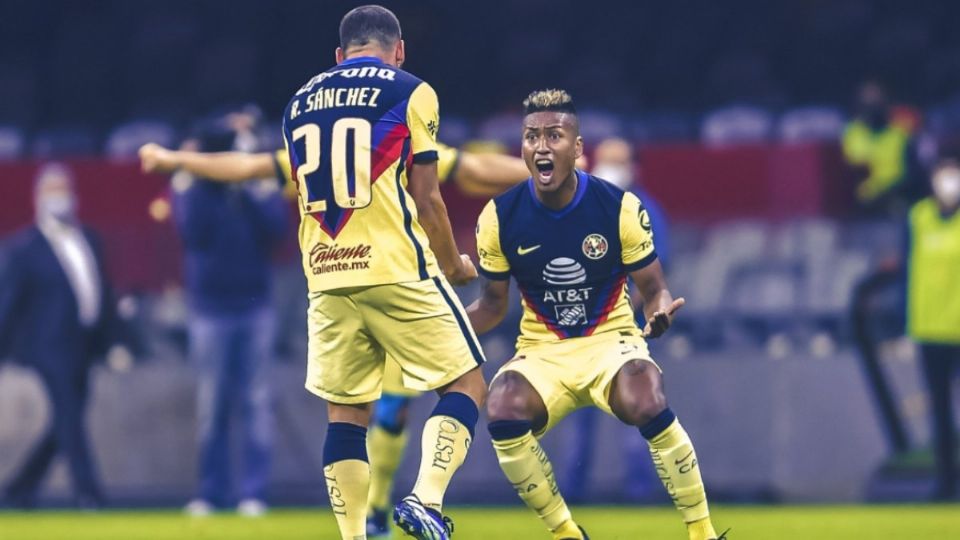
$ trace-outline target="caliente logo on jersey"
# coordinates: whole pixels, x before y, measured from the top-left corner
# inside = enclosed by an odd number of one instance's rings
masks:
[[[572,259],[564,257],[560,257],[550,261],[543,271],[543,278],[548,284],[555,285],[571,285],[584,283],[587,278],[585,269],[576,261]]]

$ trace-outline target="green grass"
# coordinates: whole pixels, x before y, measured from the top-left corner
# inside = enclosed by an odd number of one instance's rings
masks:
[[[333,517],[329,510],[278,510],[261,519],[246,519],[227,514],[206,518],[189,518],[172,511],[140,512],[108,512],[92,514],[65,512],[0,513],[0,540],[68,539],[73,540],[193,540],[236,539],[317,540],[338,538]],[[881,540],[943,540],[960,537],[960,505],[909,506],[884,505],[880,506],[801,506],[783,507],[719,506],[713,510],[714,522],[720,527],[732,527],[730,540],[854,540],[858,539]],[[678,514],[670,508],[587,507],[574,509],[574,515],[595,540],[631,539],[656,540],[687,539]],[[550,539],[533,515],[523,508],[474,508],[449,508],[457,524],[456,540]]]

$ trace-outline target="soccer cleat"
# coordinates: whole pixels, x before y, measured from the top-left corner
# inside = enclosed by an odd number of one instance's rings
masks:
[[[268,508],[265,502],[261,500],[252,498],[242,499],[238,505],[236,510],[240,516],[254,518],[264,516],[267,512]]]
[[[408,535],[420,540],[449,540],[453,533],[453,521],[438,512],[423,505],[415,495],[409,495],[396,505],[393,516],[395,524]]]
[[[731,529],[729,528],[725,530],[716,538],[711,540],[727,540],[727,534]]]
[[[366,532],[368,540],[384,540],[390,538],[390,528],[388,522],[388,515],[387,511],[374,509],[372,514],[367,518],[366,527]]]
[[[184,512],[191,517],[206,517],[214,513],[215,508],[213,504],[203,499],[198,498],[190,501],[184,508]]]

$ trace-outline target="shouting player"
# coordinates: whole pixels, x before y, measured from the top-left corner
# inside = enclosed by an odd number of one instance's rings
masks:
[[[389,508],[394,476],[401,462],[407,442],[407,419],[410,400],[421,393],[404,387],[399,366],[388,356],[383,379],[383,392],[373,409],[371,425],[368,432],[368,454],[371,474],[367,510],[367,539],[388,537],[390,530],[388,524]],[[286,190],[296,197],[296,185],[292,178],[288,153],[284,150],[251,154],[240,152],[223,152],[207,153],[183,150],[171,150],[150,142],[139,150],[143,172],[171,172],[180,169],[198,176],[228,182],[236,182],[268,177],[275,175],[284,183]],[[451,179],[462,191],[475,196],[493,196],[526,179],[528,172],[523,161],[516,157],[499,154],[467,152],[438,143],[438,176],[441,183]]]
[[[522,155],[533,177],[492,200],[480,215],[477,233],[481,272],[487,279],[481,296],[467,311],[477,333],[489,331],[501,322],[507,311],[509,278],[517,279],[525,307],[515,357],[501,368],[491,385],[487,406],[489,429],[502,470],[525,503],[538,514],[555,539],[586,539],[586,533],[575,522],[557,487],[551,465],[537,439],[578,407],[594,406],[639,429],[649,443],[656,470],[687,525],[690,540],[718,539],[709,516],[706,496],[692,442],[668,406],[659,369],[650,356],[644,339],[661,336],[684,301],[671,296],[655,251],[647,213],[636,196],[574,168],[574,162],[584,151],[576,112],[570,95],[557,89],[534,92],[524,102]],[[629,275],[642,295],[647,323],[643,331],[636,325],[625,285]]]
[[[324,467],[330,499],[343,539],[364,538],[370,472],[365,446],[372,402],[380,397],[386,354],[398,363],[405,388],[437,391],[442,396],[423,429],[421,465],[413,492],[396,506],[393,519],[405,532],[419,539],[448,539],[453,524],[441,514],[443,496],[452,477],[466,457],[485,391],[481,349],[450,283],[463,285],[477,276],[470,259],[458,251],[438,188],[436,135],[439,121],[437,95],[427,83],[399,69],[406,53],[395,14],[380,6],[362,6],[347,13],[341,22],[336,66],[312,78],[297,92],[284,110],[283,133],[301,204],[300,243],[309,288],[307,388],[328,402],[329,422],[324,448]]]

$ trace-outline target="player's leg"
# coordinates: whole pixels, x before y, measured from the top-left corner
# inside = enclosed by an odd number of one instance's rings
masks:
[[[661,372],[652,361],[636,359],[623,364],[609,385],[609,406],[615,416],[625,423],[637,427],[648,441],[657,473],[686,523],[690,540],[703,540],[716,539],[717,535],[710,520],[708,505],[696,454],[690,438],[668,406],[663,388]]]
[[[492,382],[487,402],[488,428],[502,470],[524,503],[535,512],[556,539],[581,539],[586,537],[573,520],[569,509],[560,493],[550,461],[534,435],[545,429],[549,419],[547,407],[540,395],[523,374],[517,371],[507,370],[498,375]]]
[[[486,398],[486,385],[480,367],[475,367],[448,385],[437,390],[440,398],[424,426],[421,442],[421,461],[418,477],[412,492],[427,508],[441,512],[443,497],[454,474],[464,462],[474,437],[474,431],[479,415],[479,408]]]
[[[411,495],[397,505],[393,519],[409,534],[422,538],[448,538],[449,520],[441,516],[443,497],[454,474],[465,461],[479,414],[478,410],[485,398],[486,386],[479,368],[484,359],[476,336],[470,327],[464,310],[452,289],[442,277],[422,281],[381,286],[362,296],[362,307],[365,320],[390,357],[400,364],[404,386],[414,390],[437,390],[440,395],[439,401],[424,426],[421,442],[422,453],[417,481]]]
[[[328,425],[323,451],[323,464],[328,493],[342,538],[352,540],[366,537],[366,513],[370,476],[366,440],[372,402],[380,396],[384,359],[383,349],[370,336],[353,296],[324,293],[311,295],[308,316],[308,330],[309,334],[306,388],[328,402]]]
[[[370,469],[366,446],[367,431],[370,415],[370,403],[347,405],[328,402],[328,415],[329,421],[323,449],[323,459],[324,473],[332,509],[338,522],[339,529],[344,540],[366,537],[366,508],[370,479]]]
[[[387,381],[390,377],[390,359],[388,359],[387,374],[385,372],[384,393],[374,406],[372,419],[368,434],[367,446],[370,463],[371,477],[367,511],[367,534],[369,539],[389,535],[389,516],[391,505],[390,496],[392,492],[395,474],[402,460],[408,439],[407,424],[408,412],[411,396],[391,393]]]

